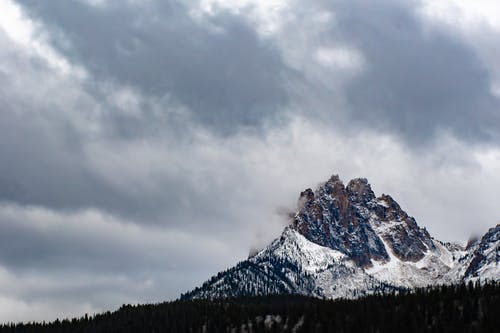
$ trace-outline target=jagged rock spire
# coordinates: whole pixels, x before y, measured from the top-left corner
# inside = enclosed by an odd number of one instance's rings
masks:
[[[371,187],[366,178],[355,178],[349,182],[346,188],[350,196],[350,201],[361,202],[368,202],[375,199],[375,195],[371,188]]]
[[[361,267],[368,267],[372,265],[372,260],[383,261],[389,261],[389,250],[402,260],[407,261],[417,261],[421,259],[427,250],[435,250],[430,236],[425,229],[419,228],[415,220],[405,212],[401,208],[393,198],[387,195],[377,198],[366,178],[355,178],[348,182],[347,187],[343,184],[338,175],[334,175],[314,192],[310,188],[300,194],[301,200],[306,201],[300,205],[292,223],[293,227],[310,240],[316,243],[342,252],[349,256]],[[383,242],[390,246],[388,250]]]
[[[307,201],[300,206],[292,224],[294,228],[308,239],[319,245],[326,246],[346,254],[360,266],[365,267],[371,265],[371,259],[388,260],[389,256],[384,247],[383,243],[367,221],[367,217],[359,214],[356,204],[364,200],[371,200],[375,197],[366,179],[359,179],[351,181],[346,189],[338,175],[334,175],[312,194],[310,189],[301,193],[301,198],[307,197]]]
[[[469,248],[472,253],[472,259],[465,272],[465,278],[475,278],[482,276],[483,278],[496,279],[500,278],[500,224],[498,224],[494,227],[489,229],[485,235],[482,238]]]

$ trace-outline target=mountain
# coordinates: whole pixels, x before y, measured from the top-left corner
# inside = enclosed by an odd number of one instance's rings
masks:
[[[500,224],[497,224],[496,227],[490,229],[479,241],[469,244],[468,248],[467,255],[459,259],[462,261],[462,267],[466,269],[463,274],[464,279],[474,281],[480,279],[500,280],[500,245]]]
[[[281,235],[261,251],[231,268],[216,275],[199,287],[181,296],[182,299],[219,298],[276,294],[298,294],[326,298],[352,298],[382,292],[389,292],[402,289],[480,280],[500,280],[500,224],[491,229],[479,240],[469,243],[465,248],[457,244],[441,242],[430,235],[425,228],[420,228],[414,218],[408,215],[392,197],[384,194],[377,198],[365,178],[353,179],[345,186],[335,174],[316,190],[308,189],[300,193],[297,210],[290,222]]]

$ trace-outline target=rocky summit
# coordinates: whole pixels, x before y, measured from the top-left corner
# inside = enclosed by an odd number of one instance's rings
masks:
[[[297,210],[283,234],[261,251],[231,268],[216,275],[199,287],[183,295],[183,299],[202,298],[219,298],[276,294],[299,294],[329,298],[352,298],[377,292],[388,292],[400,289],[481,280],[500,280],[500,225],[490,229],[483,237],[463,247],[457,244],[444,243],[432,237],[425,228],[419,227],[415,219],[407,214],[391,196],[384,194],[377,198],[366,178],[357,178],[344,185],[338,176],[334,175],[315,190],[307,189],[300,193]]]

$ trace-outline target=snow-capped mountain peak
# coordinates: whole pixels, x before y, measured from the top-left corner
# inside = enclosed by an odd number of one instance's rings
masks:
[[[493,228],[489,229],[488,231],[476,245],[471,247],[470,249],[472,253],[470,263],[464,274],[466,279],[474,280],[481,279],[500,279],[500,224],[498,224]]]
[[[443,243],[431,237],[425,228],[420,228],[414,218],[407,214],[391,196],[384,194],[377,198],[366,178],[355,178],[345,186],[337,175],[333,176],[315,190],[307,189],[300,193],[297,210],[292,219],[281,235],[264,249],[236,266],[216,275],[202,286],[183,296],[187,298],[207,297],[211,298],[279,293],[296,293],[329,298],[348,297],[407,288],[480,279],[500,279],[499,261],[500,255],[500,224],[489,230],[482,239],[471,244],[465,249],[455,244]]]

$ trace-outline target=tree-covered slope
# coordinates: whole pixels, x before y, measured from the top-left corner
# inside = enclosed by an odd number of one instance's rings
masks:
[[[212,300],[205,299],[183,300],[158,304],[131,306],[123,306],[116,312],[109,312],[89,317],[45,323],[18,324],[1,326],[0,333],[23,332],[35,333],[92,332],[243,332],[438,332],[500,332],[500,284],[493,282],[482,285],[465,284],[417,289],[411,292],[371,295],[352,300],[325,300],[303,296],[291,295],[281,295]]]

